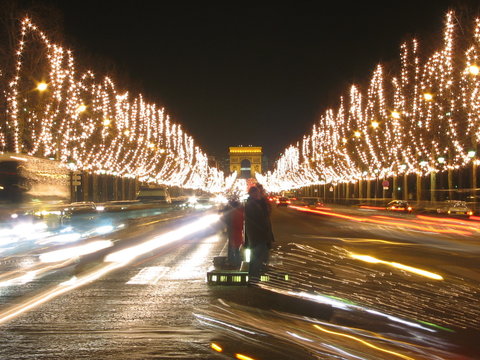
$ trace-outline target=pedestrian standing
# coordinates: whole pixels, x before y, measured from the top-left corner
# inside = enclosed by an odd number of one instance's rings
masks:
[[[226,226],[227,230],[228,242],[228,264],[234,267],[238,267],[241,263],[240,249],[244,242],[243,230],[244,218],[244,210],[240,203],[237,199],[231,199],[228,203],[228,207],[225,212],[224,219]]]
[[[272,210],[272,208],[267,196],[266,192],[261,184],[257,184],[256,186],[259,190],[260,194],[260,203],[263,209],[267,215],[268,217],[269,235],[268,234],[267,245],[270,250],[274,241],[274,237],[271,222],[270,217]],[[267,257],[267,262],[265,263],[268,263],[268,259]]]
[[[248,246],[251,251],[251,256],[249,268],[249,282],[254,282],[258,281],[263,267],[268,261],[268,257],[269,249],[271,248],[273,239],[269,215],[267,210],[262,202],[262,196],[260,191],[256,186],[249,188],[249,197],[245,206],[245,228],[246,236],[248,239]]]

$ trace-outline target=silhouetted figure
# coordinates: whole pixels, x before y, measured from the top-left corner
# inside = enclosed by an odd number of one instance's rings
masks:
[[[243,230],[244,216],[244,210],[240,203],[237,199],[233,199],[229,201],[228,206],[223,217],[226,225],[227,230],[228,242],[228,264],[238,268],[241,262],[240,249],[244,242]]]
[[[251,251],[251,256],[249,268],[249,281],[254,282],[258,281],[263,267],[268,261],[268,254],[273,241],[273,237],[268,210],[265,206],[262,200],[262,196],[260,190],[256,187],[251,187],[249,190],[249,197],[245,206],[245,225],[246,239],[248,239],[248,246]]]

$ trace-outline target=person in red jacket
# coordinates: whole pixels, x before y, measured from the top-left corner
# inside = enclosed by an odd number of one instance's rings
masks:
[[[244,210],[240,203],[237,199],[233,199],[229,201],[229,209],[225,212],[224,219],[226,224],[228,240],[228,263],[233,266],[237,267],[241,264],[241,260],[240,249],[244,242],[244,236],[243,232],[244,222]]]

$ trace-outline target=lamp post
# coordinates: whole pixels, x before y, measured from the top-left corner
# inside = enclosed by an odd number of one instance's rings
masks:
[[[476,150],[470,150],[467,155],[471,159],[472,163],[472,168],[471,193],[473,197],[474,202],[475,201],[477,184],[477,175],[476,177],[477,169],[477,161],[475,158],[476,154]]]

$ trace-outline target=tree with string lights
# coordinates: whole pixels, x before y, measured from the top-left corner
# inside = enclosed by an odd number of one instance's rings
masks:
[[[288,147],[278,161],[275,170],[259,177],[259,181],[265,184],[270,191],[279,191],[321,184],[360,183],[364,181],[392,178],[414,174],[420,179],[430,173],[432,192],[436,181],[435,174],[441,172],[449,172],[449,188],[453,187],[451,172],[472,165],[472,188],[476,188],[477,145],[480,140],[480,77],[479,63],[480,47],[480,19],[475,19],[473,35],[468,39],[458,39],[453,11],[446,14],[442,45],[429,56],[421,56],[417,39],[401,45],[400,72],[388,78],[381,64],[376,67],[366,92],[356,85],[351,86],[348,96],[342,96],[337,109],[328,109],[314,126],[311,133],[305,136],[298,144]]]

